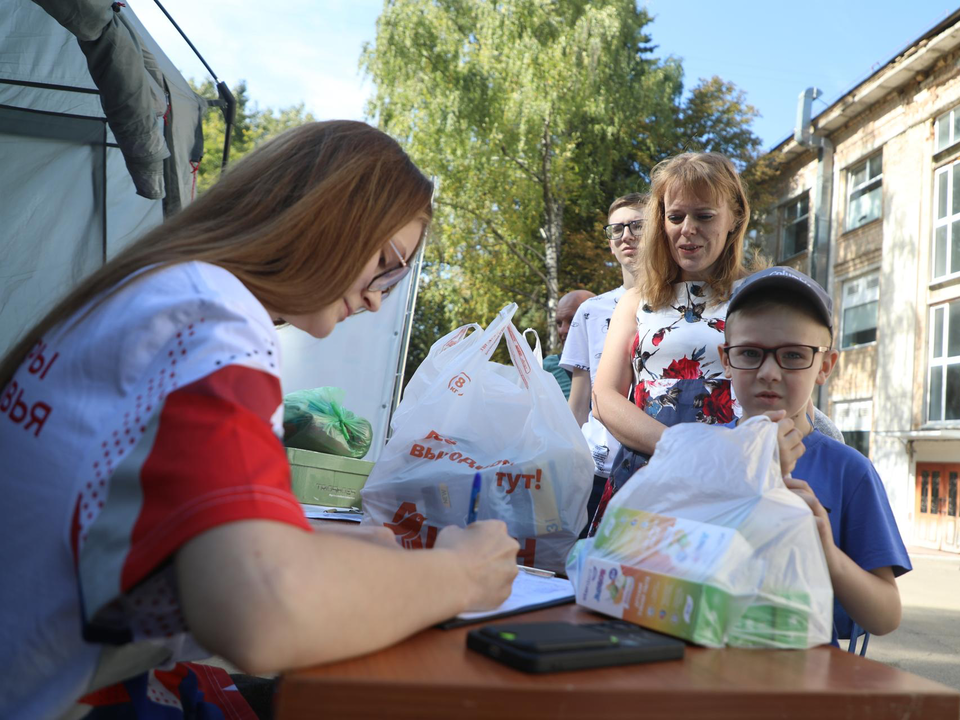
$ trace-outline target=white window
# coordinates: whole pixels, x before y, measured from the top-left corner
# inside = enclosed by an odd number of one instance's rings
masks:
[[[842,283],[841,349],[851,348],[876,341],[879,291],[879,273],[873,273]]]
[[[809,209],[808,192],[784,206],[783,227],[781,249],[781,258],[786,259],[806,250],[808,243],[808,213]]]
[[[931,277],[936,280],[960,273],[960,162],[937,169],[935,179],[935,212]]]
[[[869,440],[872,418],[872,400],[859,400],[858,401],[838,402],[834,405],[833,419],[837,427],[842,432],[845,444],[856,449],[865,456],[869,457]]]
[[[867,223],[881,216],[882,208],[882,153],[879,153],[853,167],[847,172],[847,192],[848,198],[846,224],[846,229],[851,230]]]
[[[960,300],[944,305],[938,306],[931,309],[928,397],[928,421],[933,422],[960,420]]]
[[[935,124],[936,130],[936,139],[935,143],[936,153],[960,141],[960,108],[955,108],[950,111],[938,117]]]

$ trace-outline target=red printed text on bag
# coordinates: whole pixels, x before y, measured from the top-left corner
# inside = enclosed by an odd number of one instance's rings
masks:
[[[471,382],[471,378],[464,372],[462,372],[452,378],[448,383],[448,389],[456,395],[459,396],[463,396],[463,389]]]
[[[411,549],[432,548],[435,544],[439,530],[436,526],[426,525],[426,539],[422,539],[421,534],[427,518],[417,510],[416,502],[402,502],[394,515],[392,522],[384,523],[384,527],[393,531],[404,548]],[[518,562],[528,567],[534,567],[536,550],[536,538],[526,538],[518,541],[521,547],[517,555]]]

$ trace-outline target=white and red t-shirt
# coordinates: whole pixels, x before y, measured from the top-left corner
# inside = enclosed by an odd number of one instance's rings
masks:
[[[77,717],[77,699],[128,678],[136,678],[106,692],[144,696],[160,708],[179,705],[169,674],[151,672],[152,667],[172,670],[175,661],[209,656],[191,640],[182,616],[170,558],[186,541],[218,525],[245,519],[270,519],[310,529],[290,488],[289,468],[281,442],[282,400],[277,336],[268,313],[239,280],[222,268],[193,261],[135,277],[88,313],[80,312],[41,340],[0,394],[0,488],[4,496],[0,551],[0,717],[11,719]]]

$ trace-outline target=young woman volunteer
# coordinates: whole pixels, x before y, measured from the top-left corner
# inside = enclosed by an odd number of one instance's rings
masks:
[[[0,715],[6,718],[79,717],[77,703],[102,708],[124,698],[173,706],[197,669],[173,661],[219,654],[249,672],[269,672],[371,652],[465,609],[496,606],[509,594],[518,547],[498,521],[442,530],[433,551],[405,552],[380,535],[311,532],[291,489],[284,450],[278,439],[282,408],[276,323],[284,321],[320,338],[358,310],[377,311],[384,294],[404,276],[430,217],[431,185],[392,138],[362,123],[338,121],[307,125],[287,132],[250,154],[188,208],[126,249],[67,295],[0,361],[0,452],[5,512],[0,548]]]
[[[716,350],[722,342],[727,303],[735,283],[750,272],[743,267],[743,245],[749,219],[749,204],[738,173],[728,158],[716,153],[684,153],[655,166],[636,266],[637,284],[623,295],[612,317],[593,390],[593,413],[622,444],[592,526],[594,532],[608,500],[649,458],[665,428],[682,422],[727,423],[740,413]],[[798,432],[795,439],[790,448],[801,444]]]

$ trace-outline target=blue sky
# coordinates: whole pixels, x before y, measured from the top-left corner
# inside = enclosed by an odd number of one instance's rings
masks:
[[[698,78],[717,75],[738,85],[761,114],[753,128],[768,148],[792,134],[797,96],[808,85],[820,86],[825,96],[813,106],[820,111],[957,8],[944,0],[808,0],[796,3],[779,0],[645,0],[645,6],[655,18],[649,28],[659,56],[673,55],[682,58],[687,86],[695,85]],[[287,0],[270,4],[254,0],[161,0],[220,78],[232,86],[242,79],[247,81],[250,97],[262,107],[282,108],[302,102],[319,118],[362,118],[364,102],[373,89],[357,69],[362,43],[374,41],[376,20],[383,0]],[[155,7],[154,0],[126,0],[185,76],[203,79],[207,73]]]

